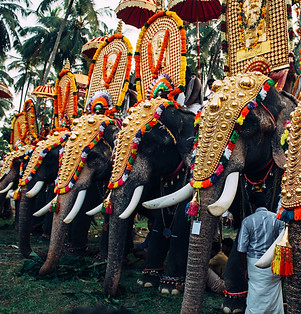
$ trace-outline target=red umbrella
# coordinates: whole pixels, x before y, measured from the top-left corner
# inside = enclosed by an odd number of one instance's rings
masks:
[[[171,0],[168,5],[168,9],[174,11],[184,20],[191,23],[196,22],[206,22],[213,19],[217,19],[221,13],[221,4],[219,0]]]
[[[118,18],[122,20],[125,24],[129,24],[138,28],[142,28],[142,27],[146,22],[156,11],[156,0],[121,0],[118,6],[115,10]]]
[[[11,92],[9,90],[7,86],[1,83],[0,84],[0,98],[13,98],[13,96]]]
[[[197,49],[198,71],[198,76],[200,79],[200,58],[199,35],[199,22],[206,22],[213,19],[217,19],[221,13],[221,4],[219,0],[171,0],[168,5],[168,9],[174,11],[185,21],[192,23],[197,21]]]
[[[89,61],[92,59],[96,51],[100,45],[101,44],[105,41],[106,38],[109,38],[106,36],[102,36],[104,37],[98,37],[94,38],[83,45],[81,51],[82,56]]]

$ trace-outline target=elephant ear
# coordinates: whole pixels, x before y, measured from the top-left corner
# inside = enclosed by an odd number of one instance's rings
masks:
[[[194,121],[195,115],[191,111],[183,109],[177,109],[170,106],[163,114],[161,120],[176,138],[176,146],[179,153],[186,166],[190,166],[191,156],[194,139]]]
[[[280,142],[281,136],[284,132],[286,128],[286,126],[290,120],[290,113],[294,110],[297,105],[297,99],[293,96],[282,90],[279,94],[282,108],[278,115],[276,123],[276,129],[274,134],[272,138],[272,152],[273,158],[278,167],[282,169],[286,161],[283,149]]]

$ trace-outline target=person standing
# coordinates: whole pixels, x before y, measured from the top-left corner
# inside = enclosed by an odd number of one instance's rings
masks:
[[[270,268],[263,269],[259,268],[254,265],[258,260],[268,249],[274,242],[285,225],[282,221],[276,219],[275,214],[267,210],[265,196],[264,192],[253,192],[249,199],[252,208],[255,213],[247,217],[243,220],[239,234],[237,251],[239,252],[243,266],[246,280],[248,280],[248,289],[246,313],[258,314],[269,313],[273,314],[284,313],[281,281],[281,277],[273,274]]]

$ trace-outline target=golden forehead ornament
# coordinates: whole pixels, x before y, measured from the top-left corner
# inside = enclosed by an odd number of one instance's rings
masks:
[[[14,160],[19,158],[26,154],[28,151],[34,148],[34,146],[30,145],[24,145],[26,146],[21,146],[17,151],[13,151],[8,154],[4,161],[4,163],[0,171],[0,180],[2,180],[4,176],[4,175],[8,173],[12,167]]]
[[[83,167],[85,162],[81,161],[86,158],[86,154],[82,150],[91,143],[99,134],[101,123],[110,119],[106,116],[102,115],[84,115],[79,118],[73,120],[73,128],[69,139],[64,147],[60,169],[58,179],[57,188],[62,189],[68,185],[71,179],[74,175],[80,165]]]
[[[199,135],[196,153],[195,163],[193,173],[193,178],[198,181],[202,181],[207,179],[212,176],[218,165],[226,147],[235,125],[236,120],[239,116],[241,111],[246,105],[250,101],[257,96],[264,82],[269,78],[259,72],[251,72],[253,73],[239,74],[231,77],[227,77],[222,81],[218,80],[214,82],[212,88],[213,92],[205,107],[202,110],[199,123]]]
[[[36,145],[36,147],[30,158],[30,159],[22,177],[21,181],[21,185],[25,185],[30,181],[29,176],[31,176],[36,173],[37,168],[39,167],[42,162],[42,160],[47,154],[51,149],[59,145],[60,143],[60,139],[68,132],[64,131],[60,131],[62,132],[55,131],[53,135],[49,136],[46,140],[39,141]],[[43,154],[43,149],[44,151],[47,147],[50,150]]]
[[[288,143],[288,149],[285,153],[287,159],[284,168],[285,172],[282,179],[281,190],[281,201],[283,209],[290,209],[298,207],[301,205],[301,135],[301,103],[299,102],[296,108],[291,114],[291,123],[289,127],[289,134],[287,139]]]
[[[113,169],[110,182],[114,183],[120,180],[127,166],[127,163],[131,155],[133,143],[137,132],[144,126],[152,120],[154,119],[154,115],[157,109],[162,103],[165,100],[159,97],[158,98],[149,100],[141,101],[137,106],[130,109],[130,115],[126,117],[123,122],[122,129],[118,135],[117,145],[115,151]]]

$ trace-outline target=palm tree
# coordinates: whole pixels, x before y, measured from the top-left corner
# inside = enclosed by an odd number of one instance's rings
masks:
[[[21,26],[19,22],[19,19],[17,15],[19,13],[24,16],[29,13],[20,5],[17,3],[25,3],[26,6],[30,5],[28,0],[20,1],[22,0],[0,0],[0,35],[1,33],[0,40],[0,57],[4,57],[6,52],[7,52],[13,47],[20,45],[20,40],[18,32],[21,30]]]
[[[201,81],[206,88],[206,83],[209,78],[215,77],[219,79],[224,78],[224,73],[221,66],[222,60],[220,52],[221,51],[220,47],[221,39],[219,30],[219,24],[215,23],[216,24],[202,25],[199,27],[200,41],[200,49]],[[189,24],[185,26],[187,39],[187,62],[191,67],[194,72],[197,72],[197,55],[196,32],[196,26]]]
[[[80,16],[85,18],[82,20],[78,20],[79,24],[78,23],[79,29],[84,21],[90,22],[91,27],[95,29],[99,27],[98,16],[97,12],[94,9],[94,0],[68,0],[64,2],[65,14],[63,19],[58,30],[56,40],[52,50],[44,76],[42,80],[42,84],[45,84],[48,75],[53,62],[56,56],[57,52],[59,48],[59,44],[64,30],[69,17],[72,13],[72,10],[75,10]],[[42,0],[38,8],[38,12],[42,13],[52,4],[57,1],[53,0]]]

